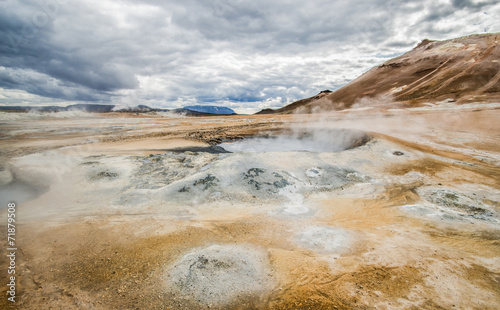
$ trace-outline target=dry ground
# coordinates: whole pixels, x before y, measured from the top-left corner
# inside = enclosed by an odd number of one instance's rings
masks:
[[[55,185],[34,200],[18,204],[17,244],[19,248],[17,261],[18,283],[16,305],[0,298],[0,308],[44,309],[302,309],[497,309],[500,305],[500,222],[478,220],[460,221],[429,218],[405,212],[402,206],[418,205],[422,200],[420,188],[435,187],[462,189],[480,197],[500,215],[500,109],[477,109],[413,111],[363,111],[333,112],[322,116],[300,115],[275,115],[181,118],[128,114],[108,114],[82,120],[47,118],[3,122],[0,126],[3,135],[0,144],[3,166],[14,165],[18,157],[55,150],[70,157],[161,154],[179,148],[203,147],[222,141],[256,135],[270,135],[303,127],[330,127],[362,129],[374,135],[374,145],[343,155],[345,162],[355,162],[357,154],[372,163],[360,165],[360,169],[382,181],[380,186],[375,182],[372,191],[354,187],[347,190],[312,194],[305,198],[315,209],[314,216],[294,218],[267,215],[265,202],[254,208],[201,210],[193,217],[171,217],[149,211],[144,213],[109,212],[108,206],[87,211],[57,212],[56,204],[71,204],[72,196],[56,203],[53,197],[65,195]],[[265,254],[269,282],[260,291],[250,294],[241,294],[226,302],[172,290],[167,280],[169,271],[187,252],[212,245],[250,245]],[[346,230],[353,236],[348,249],[337,252],[317,250],[318,244],[305,247],[298,245],[294,236],[310,227],[330,227]],[[0,232],[2,249],[6,248],[6,209],[1,215]],[[0,256],[0,283],[7,283],[7,258]],[[386,151],[400,150],[406,156],[385,156],[383,147],[392,147]],[[421,177],[411,178],[416,172]],[[2,286],[2,296],[7,288]]]

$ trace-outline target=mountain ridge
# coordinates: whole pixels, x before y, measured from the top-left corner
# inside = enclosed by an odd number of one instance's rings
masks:
[[[122,108],[117,109],[115,105],[97,104],[72,104],[74,105],[62,106],[0,106],[0,111],[15,111],[26,112],[30,111],[49,112],[79,111],[95,113],[124,112],[142,113],[153,112],[170,112],[190,116],[228,115],[237,115],[232,109],[224,107],[216,107],[219,110],[225,112],[232,112],[230,113],[216,113],[208,111],[200,111],[199,109],[195,109],[196,106],[190,106],[182,108],[172,109],[151,108],[151,107],[144,105],[140,105],[132,107]],[[202,107],[214,107],[216,106],[199,106]]]
[[[227,107],[223,107],[207,105],[208,106],[200,105],[194,105],[192,106],[185,106],[184,109],[187,109],[193,111],[212,114],[216,114],[227,115],[236,114],[233,110]]]
[[[315,96],[297,101],[276,110],[264,109],[257,114],[267,114],[310,113],[328,110],[340,110],[348,108],[375,105],[382,107],[413,107],[420,106],[427,102],[436,102],[444,100],[453,100],[458,104],[470,102],[490,102],[494,100],[500,100],[500,32],[491,34],[479,34],[440,41],[424,39],[413,49],[400,56],[391,59],[371,69],[341,88],[325,96]]]

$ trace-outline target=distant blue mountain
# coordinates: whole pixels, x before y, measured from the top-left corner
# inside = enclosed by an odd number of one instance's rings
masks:
[[[170,109],[152,108],[144,105],[140,105],[133,107],[114,109],[116,105],[88,104],[75,104],[64,107],[60,106],[0,106],[0,111],[13,111],[26,112],[32,110],[44,112],[80,111],[101,113],[114,112],[126,112],[141,113],[165,111],[191,116],[218,115],[230,115],[237,114],[231,109],[226,107],[208,106],[204,106],[198,105],[169,110]]]
[[[236,114],[233,110],[227,107],[209,106],[193,105],[195,106],[187,106],[183,108],[186,109],[197,112],[212,114],[218,114],[229,115]]]

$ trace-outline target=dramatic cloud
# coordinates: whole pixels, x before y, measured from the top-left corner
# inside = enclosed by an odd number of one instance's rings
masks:
[[[423,39],[445,39],[476,33],[500,31],[500,3],[495,1],[453,0],[394,1],[378,0],[325,1],[321,0],[309,1],[287,0],[271,1],[216,0],[212,1],[190,0],[181,1],[165,0],[77,0],[2,0],[0,4],[0,104],[57,104],[87,101],[128,105],[144,104],[156,107],[170,108],[190,104],[206,104],[227,105],[239,112],[254,112],[266,107],[279,107],[295,100],[314,95],[324,89],[337,89],[373,66],[410,49]]]

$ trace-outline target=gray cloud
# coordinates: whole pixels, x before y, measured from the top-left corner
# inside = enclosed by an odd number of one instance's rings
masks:
[[[45,74],[34,71],[30,69],[11,69],[3,67],[0,67],[0,82],[5,89],[18,89],[23,90],[29,93],[56,99],[62,99],[78,101],[98,101],[107,99],[112,95],[99,93],[92,90],[80,87],[79,85],[74,83],[57,79]]]
[[[474,33],[500,31],[500,23],[494,17],[500,14],[500,4],[493,1],[452,0],[448,2],[379,0],[367,1],[301,1],[295,0],[265,1],[222,0],[208,1],[112,0],[90,1],[48,0],[44,1],[26,0],[21,1],[5,0],[0,3],[0,87],[5,90],[18,90],[56,100],[77,101],[96,101],[107,103],[144,104],[166,107],[208,103],[229,105],[237,110],[251,112],[268,105],[276,107],[301,98],[313,95],[326,88],[337,89],[373,66],[410,49],[423,39],[444,39]],[[9,91],[9,100],[0,103],[13,105],[17,91]],[[26,96],[21,96],[19,100],[26,104]]]
[[[497,2],[496,0],[482,1],[462,0],[451,0],[453,7],[463,9],[481,9],[485,7],[498,3]]]

